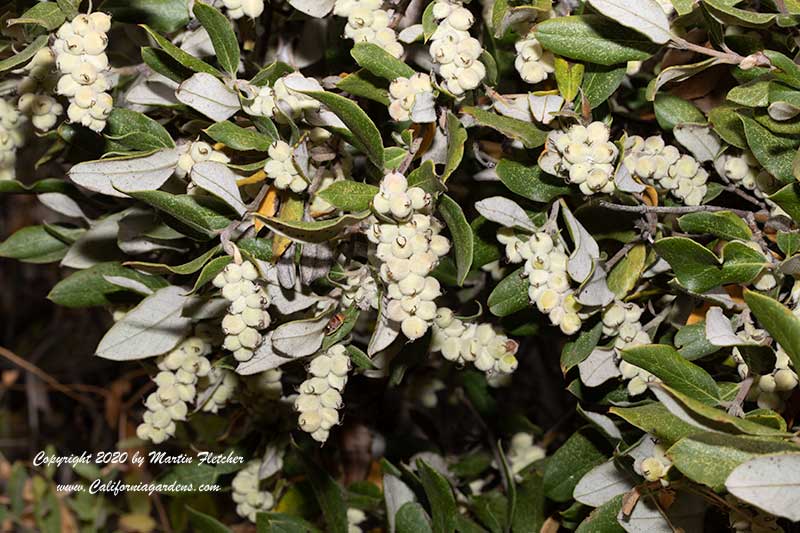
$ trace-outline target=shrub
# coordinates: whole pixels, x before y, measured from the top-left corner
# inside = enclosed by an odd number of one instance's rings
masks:
[[[104,307],[114,318],[95,356],[144,368],[154,383],[143,393],[135,425],[118,444],[120,453],[162,449],[196,458],[183,465],[143,465],[160,482],[220,484],[221,492],[169,496],[169,519],[176,530],[228,531],[228,525],[265,531],[394,532],[575,531],[781,531],[800,518],[800,453],[794,432],[800,352],[800,169],[800,67],[795,62],[798,1],[568,0],[318,0],[116,1],[16,2],[5,15],[0,114],[0,193],[35,194],[56,218],[15,231],[0,246],[0,256],[31,263],[60,263],[64,276],[48,294],[53,303],[72,308]],[[1,508],[7,520],[57,532],[67,516],[84,530],[153,530],[167,515],[149,507],[115,508],[118,494],[55,493],[52,470],[30,472],[20,465],[4,479],[12,495],[33,475],[35,512],[31,519],[21,495]],[[77,466],[55,479],[121,481],[121,473]],[[200,451],[241,456],[241,464],[201,464]],[[95,500],[110,509],[99,524],[90,511]]]

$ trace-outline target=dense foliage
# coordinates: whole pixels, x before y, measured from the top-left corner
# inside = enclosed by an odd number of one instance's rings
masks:
[[[144,369],[149,379],[136,400],[138,420],[119,436],[117,464],[33,467],[21,462],[0,472],[8,497],[0,501],[0,520],[11,529],[46,531],[238,531],[537,532],[783,531],[800,519],[800,450],[795,433],[800,359],[800,85],[798,0],[208,0],[17,1],[4,6],[0,98],[0,194],[36,196],[52,216],[12,233],[0,246],[0,256],[30,263],[61,263],[64,278],[50,290],[49,300],[70,308],[104,307],[113,318],[95,356]],[[112,483],[219,484],[223,491],[147,495],[56,491],[56,482],[89,485],[98,479]],[[241,464],[136,465],[127,459],[150,450],[195,456],[202,450],[245,457]]]

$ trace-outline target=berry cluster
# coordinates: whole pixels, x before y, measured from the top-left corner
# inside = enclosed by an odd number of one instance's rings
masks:
[[[543,49],[538,40],[531,33],[526,36],[515,43],[516,54],[517,53],[514,65],[520,76],[526,82],[532,84],[539,83],[547,79],[548,75],[554,72],[554,57],[552,53]]]
[[[179,346],[160,360],[158,364],[159,372],[154,379],[158,389],[147,397],[145,402],[146,410],[143,416],[143,421],[137,428],[136,432],[138,437],[144,440],[150,440],[156,444],[162,443],[175,434],[177,421],[185,420],[188,413],[188,403],[195,401],[197,394],[197,386],[200,378],[208,375],[211,370],[210,361],[205,357],[211,350],[210,345],[197,337],[191,337],[182,342]]]
[[[756,402],[759,408],[779,411],[783,409],[785,400],[790,396],[792,391],[798,386],[798,376],[790,367],[790,359],[787,353],[781,346],[777,344],[775,367],[771,373],[755,377],[754,382],[749,392],[748,399]]]
[[[21,128],[24,121],[15,107],[4,99],[0,98],[0,180],[10,180],[15,178],[16,154],[17,149],[22,146],[24,139]]]
[[[233,20],[237,20],[245,16],[254,19],[258,17],[263,13],[265,5],[264,0],[221,0],[225,8],[226,8],[227,16]]]
[[[298,422],[301,429],[310,434],[312,438],[321,443],[326,442],[331,428],[340,422],[339,410],[342,406],[342,392],[346,383],[351,366],[350,359],[346,353],[345,347],[341,345],[334,345],[325,352],[313,358],[308,367],[309,377],[299,386],[298,393],[294,406],[299,413]]]
[[[715,165],[719,174],[727,178],[736,185],[740,185],[746,189],[754,192],[757,197],[763,197],[763,194],[758,187],[757,179],[762,171],[759,163],[750,151],[746,151],[736,155],[725,153],[719,156],[715,161]]]
[[[469,30],[475,21],[471,12],[463,6],[462,2],[453,0],[436,0],[433,9],[433,16],[438,22],[438,26],[431,37],[430,54],[434,63],[439,64],[439,73],[443,80],[443,87],[453,95],[460,96],[466,91],[477,88],[486,75],[486,67],[479,59],[483,51],[480,42],[469,34]]]
[[[238,377],[236,373],[228,369],[213,367],[199,384],[201,390],[198,395],[198,399],[202,398],[202,403],[198,400],[202,411],[216,413],[227,404],[233,396],[238,386]]]
[[[656,444],[653,448],[652,455],[641,460],[636,466],[642,475],[647,481],[652,482],[659,481],[663,487],[669,484],[666,478],[671,467],[672,463],[667,456],[664,446],[660,444]]]
[[[614,337],[613,347],[619,357],[621,351],[636,346],[650,344],[651,340],[640,321],[644,309],[633,303],[625,303],[617,301],[613,303],[603,311],[601,319],[603,324],[603,333],[607,336]],[[627,387],[629,394],[633,396],[641,394],[646,391],[648,383],[656,379],[653,375],[642,369],[625,361],[619,360],[619,369],[624,379],[629,380]]]
[[[563,178],[569,183],[577,184],[583,194],[588,196],[598,193],[609,194],[615,190],[614,176],[615,164],[619,151],[616,145],[610,141],[610,128],[602,122],[597,121],[585,126],[578,124],[572,126],[566,131],[552,131],[548,136],[546,147],[539,160],[540,167],[546,172]]]
[[[222,346],[227,350],[232,352],[236,360],[242,362],[251,359],[255,349],[262,343],[262,336],[259,331],[268,327],[271,321],[269,313],[265,309],[270,302],[266,292],[257,282],[259,276],[256,267],[248,260],[240,264],[232,263],[226,266],[224,270],[213,279],[214,286],[220,288],[222,296],[231,303],[225,316],[222,321],[222,328],[226,335]]]
[[[377,284],[369,268],[364,266],[356,270],[345,273],[346,279],[341,301],[343,309],[355,304],[362,311],[379,308],[379,293]]]
[[[395,219],[390,223],[374,223],[367,233],[369,239],[377,245],[375,255],[381,263],[380,278],[387,286],[386,293],[388,297],[387,315],[391,320],[400,324],[400,328],[404,335],[412,340],[422,337],[428,329],[436,315],[436,306],[434,301],[441,293],[439,281],[430,275],[441,257],[449,253],[450,241],[439,233],[442,227],[438,220],[426,213],[430,208],[432,200],[430,195],[418,187],[409,187],[405,177],[398,173],[391,173],[383,177],[379,191],[373,199],[373,207],[379,214]]]
[[[693,206],[700,205],[707,191],[708,174],[694,157],[687,155],[681,155],[677,148],[666,144],[661,136],[652,136],[646,139],[638,136],[631,136],[626,141],[623,163],[631,174],[645,182],[669,191],[672,195],[687,205]]]
[[[272,493],[260,488],[261,481],[259,475],[263,463],[259,460],[252,460],[243,469],[239,471],[233,479],[231,484],[232,492],[232,498],[236,505],[236,511],[238,515],[255,523],[257,513],[268,511],[272,508],[275,502]]]
[[[498,373],[503,374],[510,374],[517,368],[518,362],[515,356],[518,348],[517,342],[498,332],[488,323],[467,323],[456,317],[451,309],[442,307],[437,311],[432,330],[431,351],[435,352],[440,351],[443,357],[449,361],[462,365],[471,361],[477,369],[491,375]]]
[[[432,99],[433,89],[429,75],[422,73],[417,73],[408,78],[401,77],[394,80],[389,87],[389,92],[390,104],[388,109],[391,117],[397,121],[405,121],[412,120],[414,113],[415,104],[419,96],[429,94]]]
[[[230,160],[223,152],[216,150],[209,144],[203,141],[195,141],[182,144],[178,147],[180,153],[175,173],[177,177],[184,178],[190,174],[194,164],[201,162],[210,161],[224,163],[228,163]]]
[[[27,75],[20,80],[17,86],[19,97],[17,104],[19,111],[29,117],[34,127],[41,131],[48,131],[54,127],[59,117],[63,112],[63,106],[52,96],[48,93],[53,89],[56,82],[54,74],[55,56],[51,48],[42,48],[35,54],[33,58],[23,70]]]
[[[363,42],[377,45],[396,58],[400,58],[403,54],[403,46],[397,39],[397,34],[390,25],[391,21],[390,13],[382,9],[383,0],[337,0],[333,11],[335,15],[348,18],[344,31],[345,36],[357,43]]]
[[[67,115],[72,122],[78,123],[97,132],[103,131],[113,106],[113,99],[109,93],[110,83],[108,76],[109,64],[105,50],[108,43],[107,33],[112,25],[110,16],[101,12],[95,12],[88,15],[79,13],[72,21],[65,22],[59,29],[53,47],[56,57],[56,64],[62,75],[57,83],[57,93],[70,99]]]
[[[510,470],[515,477],[519,476],[526,467],[545,457],[546,453],[545,449],[541,446],[534,444],[534,438],[530,433],[522,432],[514,434],[511,439],[509,448],[507,454]]]
[[[276,80],[271,88],[267,85],[256,87],[244,83],[241,87],[244,93],[243,110],[250,115],[271,118],[282,124],[286,124],[301,117],[307,112],[314,112],[320,109],[319,101],[291,89],[286,84],[287,80],[293,81],[323,90],[316,80],[302,76],[302,74],[295,72]]]
[[[504,228],[499,231],[497,237],[500,242],[505,245],[506,256],[511,263],[524,262],[524,271],[529,281],[529,297],[541,313],[548,315],[552,324],[559,327],[564,334],[572,335],[580,329],[582,322],[580,314],[581,307],[575,297],[567,270],[568,257],[563,244],[559,241],[555,241],[547,232],[541,231],[534,234],[527,240],[522,240],[510,230]]]
[[[268,152],[269,157],[265,163],[264,170],[268,176],[272,178],[275,187],[282,190],[289,189],[294,192],[299,193],[307,189],[308,183],[300,173],[295,165],[292,147],[287,143],[281,140],[277,140],[269,147]]]

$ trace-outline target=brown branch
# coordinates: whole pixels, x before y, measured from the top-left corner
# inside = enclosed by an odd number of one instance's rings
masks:
[[[17,366],[34,375],[55,390],[87,406],[94,407],[94,403],[87,398],[76,393],[69,387],[61,383],[34,364],[22,358],[8,349],[0,346],[0,355]]]
[[[604,201],[600,201],[598,205],[604,208],[617,211],[641,214],[653,213],[656,214],[673,214],[678,215],[699,212],[715,212],[728,211],[742,217],[747,217],[752,215],[769,214],[765,211],[760,211],[756,213],[749,211],[725,207],[709,205],[695,206],[679,206],[673,207],[638,205],[625,205]]]

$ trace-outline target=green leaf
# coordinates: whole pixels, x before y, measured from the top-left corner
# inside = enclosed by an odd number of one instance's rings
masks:
[[[211,248],[201,255],[190,261],[183,264],[174,266],[158,263],[152,263],[137,261],[124,262],[124,266],[129,266],[141,270],[145,270],[151,272],[169,272],[182,275],[186,275],[194,273],[201,269],[206,263],[221,251],[221,246],[218,245]]]
[[[107,281],[104,276],[124,277],[143,284],[153,290],[169,286],[162,277],[146,275],[124,267],[117,263],[101,263],[87,269],[78,271],[65,278],[53,287],[47,297],[56,304],[68,307],[89,307],[113,304],[112,296],[118,293],[125,293],[127,289]]]
[[[700,234],[710,234],[726,240],[731,240],[738,239],[749,242],[752,237],[752,233],[748,225],[740,216],[728,211],[721,211],[719,212],[701,212],[691,213],[681,216],[678,220],[679,225],[682,230],[687,233]]]
[[[568,102],[572,102],[578,94],[583,80],[584,70],[584,65],[579,63],[572,64],[559,57],[555,57],[554,71],[558,89],[564,99]]]
[[[158,31],[170,33],[183,28],[188,24],[190,18],[188,3],[184,0],[107,0],[103,5],[103,10],[109,12],[115,21],[136,24],[144,24]]]
[[[440,178],[444,184],[450,175],[457,169],[460,164],[464,154],[464,145],[467,139],[468,135],[466,130],[459,120],[453,113],[448,111],[447,114],[447,147],[445,168]]]
[[[235,77],[238,68],[240,57],[239,45],[231,21],[218,10],[212,6],[199,2],[195,2],[193,12],[208,33],[212,43],[218,63],[231,75]]]
[[[517,488],[517,494],[515,510],[512,520],[511,529],[513,533],[528,533],[539,532],[546,518],[545,509],[545,502],[543,478],[538,472],[533,472],[520,483]]]
[[[566,375],[568,371],[584,361],[591,353],[598,344],[603,332],[603,325],[602,321],[598,321],[591,329],[581,331],[580,335],[573,341],[567,342],[562,350],[560,361],[561,372]]]
[[[739,465],[759,455],[790,452],[800,452],[800,447],[786,442],[708,432],[705,432],[682,438],[667,450],[668,455],[677,469],[691,480],[708,486],[719,493],[725,490],[725,481],[730,473]]]
[[[437,22],[433,15],[433,10],[434,4],[430,3],[425,9],[422,16],[422,20],[424,41],[427,42],[436,30],[438,26]]]
[[[216,275],[223,271],[226,266],[234,259],[230,256],[222,256],[213,259],[204,265],[190,293],[194,294],[201,288],[213,280]]]
[[[690,361],[698,359],[716,353],[721,348],[712,344],[707,339],[705,331],[705,321],[689,325],[683,327],[676,333],[674,341],[676,346],[681,356]]]
[[[636,285],[645,267],[647,255],[647,247],[643,244],[638,244],[631,248],[628,252],[614,267],[607,277],[607,283],[609,288],[618,298],[622,298],[628,294]]]
[[[143,62],[154,71],[164,76],[177,83],[180,83],[192,75],[192,71],[182,65],[163,50],[150,47],[141,47],[141,54]]]
[[[446,223],[452,237],[455,253],[455,258],[458,271],[458,283],[460,287],[463,283],[471,269],[473,257],[473,246],[472,231],[459,204],[448,196],[444,194],[439,198],[439,211]]]
[[[23,262],[37,264],[49,263],[61,260],[65,255],[71,243],[83,234],[86,230],[56,226],[58,233],[69,236],[71,240],[66,241],[58,237],[44,226],[35,225],[21,228],[0,244],[0,257],[16,259]]]
[[[434,533],[454,533],[456,528],[455,517],[458,512],[455,500],[449,483],[444,477],[422,460],[417,460],[417,466],[421,482],[431,508],[432,520],[432,529]]]
[[[196,510],[189,506],[185,506],[189,516],[189,522],[196,531],[201,531],[205,533],[231,533],[230,529],[214,518],[208,515]]]
[[[624,495],[618,495],[591,512],[588,517],[583,520],[575,531],[577,533],[622,533],[625,531],[620,524],[617,517],[621,510]]]
[[[0,194],[35,194],[55,192],[71,195],[76,193],[74,186],[70,183],[62,179],[54,178],[46,178],[28,184],[24,184],[15,180],[0,180]]]
[[[645,432],[653,435],[668,445],[688,435],[699,433],[699,429],[674,415],[662,404],[657,402],[634,407],[612,407],[609,412],[620,417],[629,423]]]
[[[47,44],[50,35],[41,35],[32,42],[20,52],[0,61],[0,72],[4,72],[26,63],[42,48]]]
[[[413,502],[407,502],[400,507],[395,516],[395,529],[396,533],[425,533],[432,532],[430,519],[424,509],[419,503]]]
[[[57,3],[66,16],[67,20],[71,20],[79,13],[78,8],[82,0],[56,0]],[[104,10],[106,7],[109,2],[104,5]]]
[[[539,166],[528,167],[509,159],[502,159],[496,167],[496,171],[501,181],[511,191],[530,200],[543,203],[547,203],[556,198],[569,194],[569,187],[563,184],[563,181],[553,179],[543,172]]]
[[[770,436],[783,437],[789,435],[782,431],[731,415],[722,409],[716,408],[686,395],[664,384],[657,385],[676,401],[681,407],[683,411],[687,411],[703,425],[731,433],[741,433],[759,436]]]
[[[744,116],[740,115],[748,145],[756,158],[766,169],[780,181],[790,184],[796,180],[793,174],[793,162],[798,142],[792,138],[780,137],[775,135],[752,119]]]
[[[209,485],[216,483],[220,475],[228,474],[237,470],[241,466],[233,464],[228,464],[212,465],[195,461],[191,463],[179,464],[169,469],[158,480],[159,483],[167,484],[176,483],[176,484],[193,485],[195,493],[199,490],[199,486],[205,484]],[[168,491],[169,494],[180,494],[180,491],[172,493]]]
[[[348,525],[346,513],[347,509],[342,489],[330,475],[327,471],[314,462],[306,454],[301,454],[302,461],[308,478],[320,507],[327,527],[326,531],[332,533],[348,533]]]
[[[215,231],[223,229],[230,223],[229,219],[200,203],[200,198],[190,195],[175,195],[162,191],[142,191],[130,192],[131,196],[152,206],[168,215],[189,229],[200,235],[211,236]]]
[[[368,210],[375,195],[379,192],[379,188],[373,185],[349,180],[341,180],[333,183],[317,194],[320,197],[335,207],[344,211],[357,212]]]
[[[529,283],[526,277],[523,277],[524,272],[524,268],[519,268],[500,281],[489,296],[487,302],[491,313],[496,316],[501,317],[507,316],[527,308],[531,305],[528,295]]]
[[[706,119],[702,112],[692,103],[684,99],[677,96],[665,93],[661,93],[655,96],[654,107],[655,114],[659,125],[662,129],[671,130],[677,125],[683,123],[705,123]]]
[[[724,263],[714,253],[692,240],[684,237],[668,237],[655,242],[654,246],[658,254],[671,265],[678,281],[686,288],[694,292],[702,293],[721,285],[732,283],[749,283],[766,265],[766,259],[758,252],[739,242],[731,242],[723,248]]]
[[[715,132],[724,140],[728,143],[741,149],[747,149],[747,139],[746,139],[743,125],[736,110],[738,107],[726,104],[713,107],[709,112],[709,121],[712,125]]]
[[[264,67],[255,75],[249,80],[250,84],[260,87],[265,85],[269,85],[271,86],[280,78],[295,71],[295,70],[292,66],[280,61],[274,61],[274,62]]]
[[[116,107],[112,111],[107,120],[106,136],[111,139],[131,149],[145,151],[175,147],[174,141],[164,127],[156,121],[139,112],[124,108]]]
[[[788,308],[771,297],[749,290],[744,290],[744,298],[746,303],[760,323],[781,346],[788,354],[795,368],[800,368],[800,319]]]
[[[758,79],[733,88],[727,93],[727,99],[732,102],[748,107],[766,107],[769,103],[769,95],[770,81]]]
[[[314,525],[303,519],[289,514],[272,512],[266,513],[261,512],[256,514],[256,529],[257,533],[321,533]]]
[[[657,377],[673,388],[697,400],[710,405],[717,405],[720,400],[720,392],[714,379],[705,370],[685,359],[671,346],[666,345],[650,344],[626,349],[622,351],[621,355],[624,360],[633,365],[644,369]]]
[[[35,5],[26,11],[18,18],[11,18],[6,21],[7,26],[12,26],[18,24],[31,24],[40,26],[51,32],[58,28],[65,22],[66,18],[65,14],[56,2],[42,2]]]
[[[153,38],[163,51],[184,67],[195,72],[202,72],[217,76],[220,74],[216,69],[207,63],[195,57],[176,46],[156,32],[156,31],[147,25],[140,26]]]
[[[467,107],[462,108],[462,112],[473,117],[476,121],[478,125],[491,128],[510,138],[516,139],[523,143],[526,148],[535,148],[543,145],[547,138],[547,133],[539,129],[531,123],[516,119],[499,115],[476,107]]]
[[[364,68],[376,76],[392,81],[398,78],[409,78],[417,72],[404,62],[396,58],[377,45],[370,43],[359,42],[354,45],[350,52],[351,55],[359,66]]]
[[[593,64],[588,64],[585,68],[583,79],[582,88],[583,93],[591,108],[593,109],[606,102],[617,89],[625,78],[626,74],[626,66],[616,67],[612,67]]]
[[[352,345],[348,345],[346,348],[347,354],[355,366],[364,370],[375,370],[377,367],[369,357],[369,356],[356,346]]]
[[[496,240],[496,233],[492,223],[482,216],[477,216],[470,225],[473,235],[473,268],[477,269],[487,264],[500,259],[502,255],[498,244]]]
[[[272,239],[268,238],[246,237],[237,241],[237,244],[241,250],[248,253],[254,257],[263,261],[272,261],[273,257],[272,248]]]
[[[790,58],[778,52],[770,50],[764,50],[763,52],[769,60],[773,69],[770,74],[787,84],[795,88],[800,89],[800,67]]]
[[[386,170],[397,170],[409,154],[409,152],[401,147],[395,146],[393,147],[387,147],[384,152],[384,162]]]
[[[777,15],[769,13],[760,13],[739,8],[733,7],[737,2],[732,2],[729,0],[704,0],[704,5],[714,17],[727,24],[759,28],[769,26],[774,20]]]
[[[409,187],[418,187],[431,194],[437,194],[441,191],[446,190],[440,179],[436,174],[433,161],[431,160],[426,160],[416,169],[409,174],[407,179]]]
[[[285,220],[275,217],[265,217],[257,213],[253,215],[262,221],[269,228],[279,234],[296,241],[306,243],[320,243],[329,241],[337,237],[342,230],[356,224],[370,215],[370,211],[363,211],[358,213],[342,215],[336,218],[312,222]]]
[[[364,152],[373,164],[381,170],[384,166],[384,150],[380,133],[374,123],[364,111],[354,101],[332,93],[321,91],[300,91],[319,101],[330,109],[347,127],[353,135],[359,149]]]
[[[630,61],[641,61],[647,59],[660,48],[642,34],[624,27],[600,15],[583,15],[579,16],[558,17],[543,21],[535,27],[535,36],[544,48],[567,58],[609,66]]]
[[[776,241],[780,249],[784,254],[787,257],[794,255],[800,248],[800,232],[787,232],[779,231],[776,236]]]
[[[796,183],[787,185],[768,197],[771,200],[777,204],[796,222],[800,222],[800,184]]]
[[[345,76],[342,80],[337,83],[336,87],[342,91],[357,97],[367,98],[386,106],[390,105],[390,100],[388,91],[384,86],[383,80],[372,75],[363,69]]]
[[[214,124],[204,130],[212,139],[236,150],[266,152],[272,143],[277,140],[255,130],[243,128],[230,121],[222,121]]]
[[[605,455],[599,451],[591,441],[580,432],[576,432],[550,457],[545,465],[544,476],[543,480],[545,493],[549,498],[559,503],[570,501],[575,487],[580,479],[590,470],[606,460]]]

